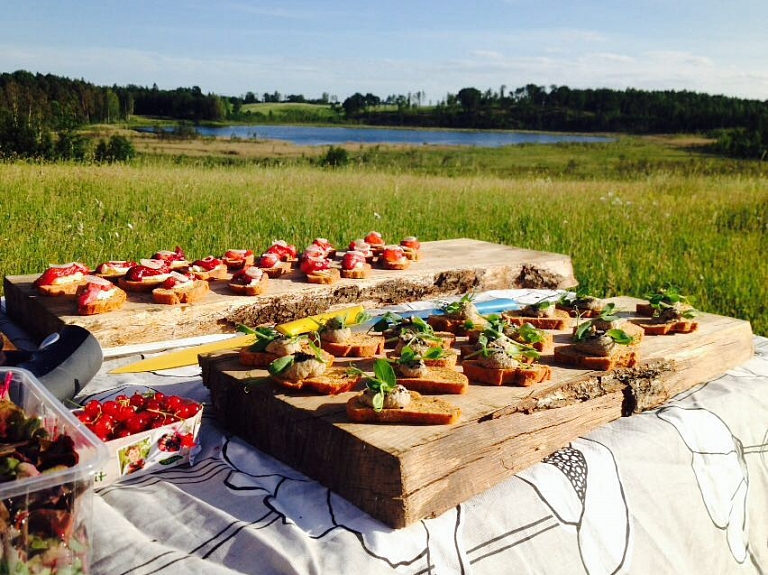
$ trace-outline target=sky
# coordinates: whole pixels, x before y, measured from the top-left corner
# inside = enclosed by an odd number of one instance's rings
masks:
[[[164,89],[198,86],[206,93],[234,96],[280,92],[316,99],[327,93],[341,101],[357,92],[382,96],[422,92],[424,103],[434,103],[466,87],[507,93],[528,84],[550,87],[662,90],[686,90],[768,101],[768,0],[396,0],[382,1],[320,0],[151,0],[0,0],[0,72],[23,70],[86,80],[99,86],[154,85]]]

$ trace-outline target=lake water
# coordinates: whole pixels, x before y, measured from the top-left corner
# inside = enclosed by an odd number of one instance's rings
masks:
[[[279,140],[287,141],[300,146],[314,146],[337,145],[348,143],[432,145],[452,146],[496,147],[519,144],[551,144],[565,142],[594,143],[611,142],[612,138],[597,136],[586,136],[563,134],[528,133],[505,131],[485,131],[361,128],[265,125],[239,125],[213,128],[209,127],[197,127],[196,130],[202,135],[228,138],[235,137],[246,139]]]

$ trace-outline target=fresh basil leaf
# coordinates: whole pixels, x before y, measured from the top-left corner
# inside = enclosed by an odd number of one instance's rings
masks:
[[[293,364],[295,360],[293,355],[288,355],[276,359],[269,365],[268,370],[271,375],[279,375],[289,368]]]
[[[374,363],[374,373],[377,379],[382,382],[387,391],[394,389],[396,386],[396,376],[390,363],[383,359],[379,358]]]
[[[606,335],[612,339],[616,343],[622,345],[627,345],[632,344],[634,340],[633,337],[628,334],[623,330],[619,329],[611,329],[606,332]]]

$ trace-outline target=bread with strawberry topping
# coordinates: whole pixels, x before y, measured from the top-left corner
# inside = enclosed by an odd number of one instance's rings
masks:
[[[257,259],[255,265],[261,269],[272,279],[278,278],[292,269],[289,263],[281,261],[279,256],[275,253],[271,252],[265,252]]]
[[[99,276],[89,275],[85,275],[85,283],[80,285],[77,292],[77,307],[79,315],[93,315],[112,311],[121,307],[127,299],[127,295],[125,291],[115,285],[110,281]]]
[[[283,240],[276,240],[266,251],[265,253],[273,253],[279,257],[280,261],[287,262],[296,262],[298,259],[298,251],[295,245],[289,244]]]
[[[376,231],[371,231],[365,236],[364,240],[370,247],[374,255],[378,255],[382,252],[386,245],[385,241],[380,233]]]
[[[229,289],[239,295],[253,296],[262,294],[266,291],[270,277],[263,270],[256,266],[248,266],[234,273],[228,284]]]
[[[331,263],[329,259],[325,258],[312,250],[303,254],[300,265],[300,270],[306,274],[307,281],[310,283],[325,284],[332,284],[339,280],[341,276],[338,268],[331,267]]]
[[[105,262],[96,267],[96,268],[93,274],[107,279],[114,280],[124,277],[128,270],[132,267],[138,265],[136,261],[122,260],[111,260],[106,262]]]
[[[313,240],[312,245],[316,246],[322,250],[326,258],[333,259],[336,255],[336,248],[332,245],[328,239],[318,237]]]
[[[342,258],[340,274],[342,278],[353,279],[364,279],[370,276],[372,268],[370,264],[366,261],[365,255],[361,252],[357,251],[347,251]]]
[[[169,277],[171,270],[167,262],[159,259],[141,259],[138,265],[132,267],[126,272],[125,276],[119,279],[118,285],[123,289],[130,292],[150,292],[154,289],[161,286],[164,281]]]
[[[421,255],[421,244],[415,236],[408,236],[401,240],[400,245],[403,249],[406,257],[412,261],[416,261],[420,259]]]
[[[77,262],[71,262],[64,264],[51,264],[48,269],[36,279],[34,280],[33,285],[41,295],[50,296],[58,296],[75,295],[80,287],[84,282],[84,277],[90,273],[90,269],[84,264]]]
[[[230,249],[220,258],[227,267],[227,269],[231,271],[243,269],[244,267],[254,265],[255,261],[255,255],[253,251],[245,249]]]
[[[228,273],[227,265],[220,259],[213,256],[208,256],[202,259],[195,260],[188,268],[189,273],[193,274],[196,279],[205,280],[213,280],[226,278]]]
[[[383,249],[379,257],[379,262],[384,269],[391,270],[404,270],[409,268],[411,264],[411,260],[407,257],[406,257],[404,249],[400,246],[388,246]]]
[[[196,279],[192,273],[183,274],[179,272],[172,271],[160,287],[153,289],[151,295],[154,302],[160,304],[171,305],[188,304],[199,300],[206,296],[210,289],[207,280]]]
[[[185,254],[181,247],[177,246],[174,251],[166,250],[159,250],[148,259],[160,260],[166,263],[170,270],[179,270],[188,266],[189,263]]]
[[[365,258],[369,263],[373,261],[375,257],[375,255],[370,244],[363,239],[358,239],[351,241],[348,247],[348,251],[357,251],[363,254]]]

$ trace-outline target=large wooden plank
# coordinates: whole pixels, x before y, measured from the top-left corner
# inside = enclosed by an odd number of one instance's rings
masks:
[[[212,292],[198,303],[175,306],[153,304],[148,294],[130,294],[128,302],[119,310],[96,316],[77,316],[73,299],[38,296],[32,284],[38,275],[4,277],[7,314],[39,339],[58,331],[66,324],[77,324],[91,331],[104,347],[153,342],[233,331],[238,323],[253,325],[266,322],[282,322],[357,303],[374,307],[477,291],[514,288],[536,288],[559,289],[574,287],[576,283],[570,258],[564,255],[528,250],[469,239],[455,239],[423,243],[423,258],[404,271],[374,270],[370,278],[363,280],[343,280],[331,286],[309,284],[298,271],[271,282],[266,294],[254,297],[232,295],[224,281],[211,282]]]
[[[317,480],[389,526],[398,528],[449,509],[535,463],[576,438],[612,420],[658,406],[673,395],[717,376],[752,356],[753,338],[749,322],[710,314],[699,315],[700,329],[692,334],[646,337],[640,345],[641,366],[605,373],[553,366],[553,380],[528,388],[472,385],[466,396],[443,396],[463,409],[460,422],[452,426],[412,426],[357,424],[347,422],[343,405],[353,392],[334,397],[286,393],[264,378],[266,371],[243,368],[232,351],[200,356],[204,382],[210,389],[214,411],[225,426],[254,445]],[[637,299],[615,298],[620,309],[633,310]],[[563,345],[569,334],[565,331],[556,333],[556,345]]]

